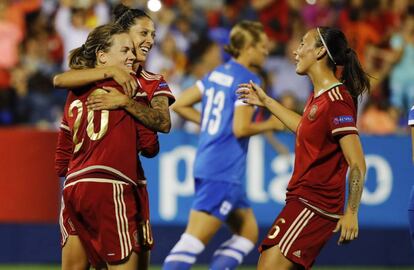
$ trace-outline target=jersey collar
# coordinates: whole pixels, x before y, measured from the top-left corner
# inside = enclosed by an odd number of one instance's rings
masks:
[[[329,87],[325,89],[322,89],[319,91],[318,92],[315,96],[315,98],[316,98],[320,96],[325,92],[337,86],[342,85],[342,83],[338,82],[339,83],[335,83]]]

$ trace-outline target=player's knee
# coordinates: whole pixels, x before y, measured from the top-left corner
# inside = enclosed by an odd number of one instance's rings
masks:
[[[62,270],[84,270],[89,269],[89,265],[88,262],[81,261],[77,261],[73,260],[74,261],[67,261],[63,263],[62,264]]]

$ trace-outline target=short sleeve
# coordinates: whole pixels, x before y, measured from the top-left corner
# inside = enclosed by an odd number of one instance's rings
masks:
[[[167,96],[169,101],[169,105],[171,105],[175,102],[175,98],[170,89],[167,82],[163,79],[161,79],[157,87],[154,92],[154,97],[157,96]]]
[[[328,112],[328,118],[330,130],[333,137],[346,135],[349,134],[358,134],[358,130],[356,126],[356,110],[354,105],[352,101],[342,100],[336,100],[331,103]]]
[[[243,83],[249,83],[251,79],[254,83],[260,86],[262,86],[261,83],[261,81],[258,76],[251,74],[253,75],[247,76],[237,83],[236,88],[238,84]],[[239,99],[237,94],[235,90],[235,106],[245,106],[250,104],[248,104],[243,102],[243,100]]]
[[[201,94],[203,94],[205,89],[205,88],[204,84],[202,80],[197,80],[196,83],[197,88],[199,89]]]

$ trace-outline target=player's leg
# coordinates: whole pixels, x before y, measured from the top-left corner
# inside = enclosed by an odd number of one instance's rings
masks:
[[[89,263],[87,253],[79,237],[73,221],[76,223],[76,220],[71,219],[71,213],[73,214],[71,207],[67,207],[65,203],[69,200],[73,194],[70,188],[68,190],[64,190],[61,202],[61,206],[60,213],[59,222],[61,234],[61,241],[62,251],[61,266],[63,270],[80,270],[89,269]],[[72,219],[73,218],[77,217],[72,215]]]
[[[216,181],[196,179],[196,190],[195,199],[186,229],[184,233],[165,259],[163,267],[164,270],[183,270],[190,269],[195,262],[199,254],[203,251],[205,246],[218,230],[232,209],[232,204],[227,201],[227,197],[229,188],[229,183]]]
[[[62,270],[82,270],[89,269],[89,264],[87,255],[81,242],[77,235],[69,235],[64,246],[62,248]]]
[[[163,267],[164,270],[185,270],[190,269],[192,265],[196,262],[197,256],[204,250],[205,246],[219,229],[221,227],[222,221],[212,215],[200,211],[192,210],[190,213],[189,221],[186,229],[184,233],[165,259]]]
[[[245,256],[249,254],[254,247],[258,237],[258,226],[255,217],[251,208],[239,208],[232,212],[226,222],[233,233],[232,237],[221,245],[214,254],[210,266],[210,270],[229,269],[229,270],[236,269],[241,264]]]
[[[280,248],[276,245],[262,252],[259,258],[258,264],[257,267],[258,270],[293,270],[300,269],[300,266],[295,264],[289,260],[281,253]]]
[[[149,268],[150,256],[150,252],[149,250],[147,251],[143,251],[139,253],[138,254],[138,268],[136,269],[143,270],[147,270]]]
[[[289,270],[294,269],[310,269],[319,253],[322,248],[332,235],[337,222],[337,217],[333,215],[327,216],[322,216],[319,212],[299,201],[288,201],[275,221],[262,242],[259,248],[261,255],[259,259],[258,266],[258,270],[275,269]]]
[[[145,251],[137,253],[132,251],[130,255],[127,259],[127,260],[121,263],[117,264],[108,264],[107,267],[108,270],[147,270],[149,267],[150,251]]]
[[[121,263],[117,264],[107,264],[108,270],[137,270],[137,269],[141,270],[141,268],[138,268],[138,254],[135,252],[131,252],[131,253],[125,261]]]

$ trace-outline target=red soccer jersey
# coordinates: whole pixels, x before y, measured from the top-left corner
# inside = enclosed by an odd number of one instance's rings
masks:
[[[327,90],[322,90],[317,96],[311,95],[308,100],[301,120],[296,133],[294,172],[288,186],[287,200],[294,198],[301,198],[312,205],[332,214],[341,214],[343,210],[346,190],[345,187],[348,165],[339,144],[339,139],[343,136],[349,134],[359,134],[356,125],[356,109],[352,98],[344,85],[340,84],[332,87]]]
[[[138,81],[140,88],[137,93],[135,97],[146,97],[149,102],[151,101],[153,97],[158,96],[167,96],[169,100],[169,105],[174,104],[175,98],[172,93],[167,83],[164,79],[162,75],[154,74],[144,70],[144,69],[140,67],[137,71],[138,77]]]
[[[115,179],[120,179],[134,184],[141,180],[137,176],[137,134],[135,121],[125,110],[114,110],[88,111],[85,102],[89,96],[104,90],[97,85],[88,90],[82,89],[69,91],[65,106],[62,124],[62,129],[68,131],[72,140],[64,142],[72,144],[72,157],[69,162],[68,171],[66,177],[68,181],[82,177],[97,177]],[[60,146],[60,149],[67,149],[67,146]]]

